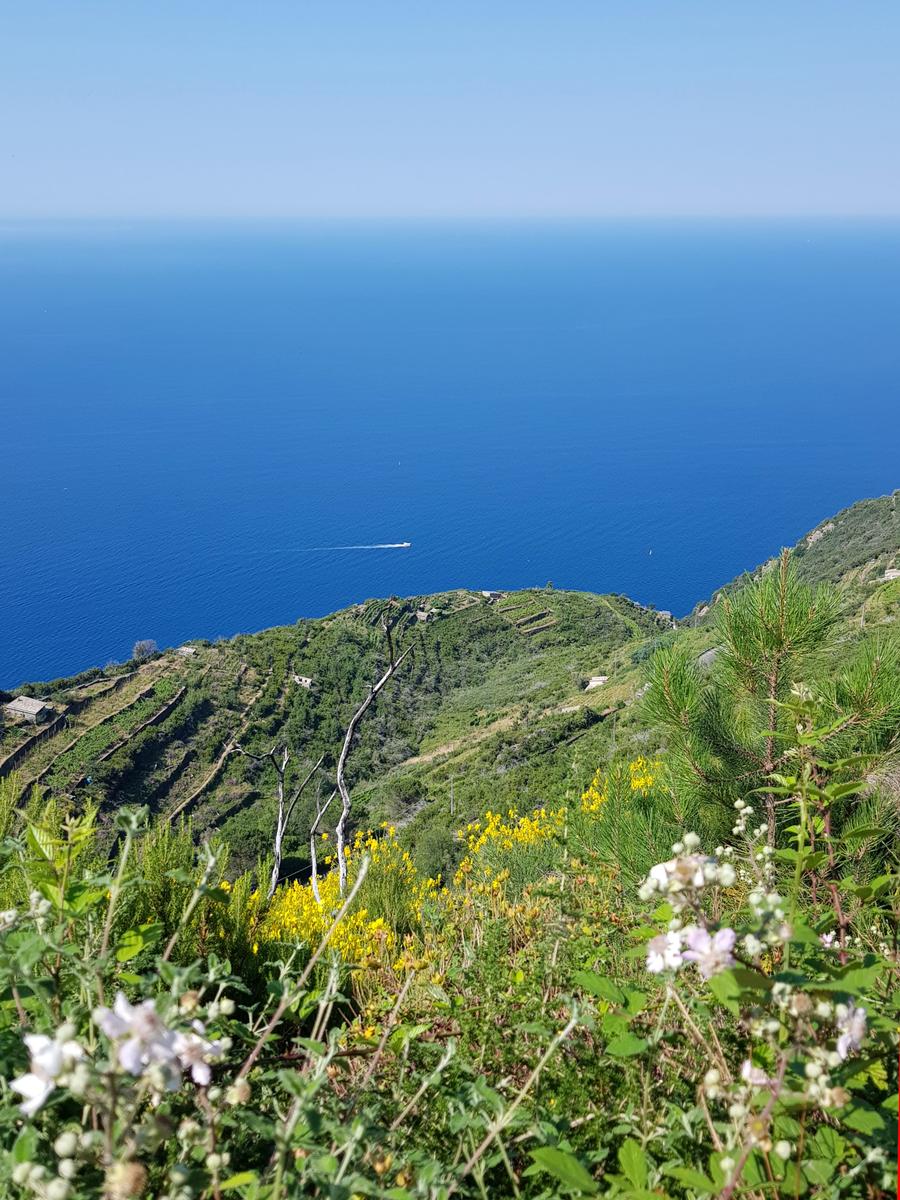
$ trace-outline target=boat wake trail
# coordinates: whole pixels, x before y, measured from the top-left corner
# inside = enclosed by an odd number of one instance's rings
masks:
[[[403,549],[412,547],[410,541],[395,543],[362,544],[352,545],[344,545],[304,548],[286,548],[281,552],[304,553],[335,551],[346,551],[392,549]]]

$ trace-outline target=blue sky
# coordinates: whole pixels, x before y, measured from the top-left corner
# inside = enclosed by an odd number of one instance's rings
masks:
[[[900,215],[900,3],[896,0],[528,0],[181,0],[169,4],[154,0],[0,0],[0,217],[351,218],[675,216],[679,215]]]

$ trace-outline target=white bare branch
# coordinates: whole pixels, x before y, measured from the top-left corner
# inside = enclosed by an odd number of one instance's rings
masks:
[[[344,772],[355,732],[360,721],[379,693],[384,687],[413,648],[412,644],[395,659],[389,626],[383,622],[389,649],[389,666],[354,713],[347,728],[337,766],[336,773],[337,788],[340,795],[342,808],[335,831],[341,895],[346,891],[347,871],[345,850],[346,828],[351,809],[351,800],[344,776]]]

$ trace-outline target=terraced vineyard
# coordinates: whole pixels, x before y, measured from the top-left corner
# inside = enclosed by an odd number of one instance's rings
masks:
[[[299,807],[286,844],[292,869],[303,869],[316,789],[333,787],[334,765],[348,719],[385,666],[384,620],[390,623],[396,643],[414,650],[362,723],[347,765],[356,818],[413,823],[416,844],[446,846],[448,830],[489,805],[540,803],[548,795],[579,789],[611,751],[630,745],[643,754],[649,734],[636,716],[648,661],[675,636],[699,656],[715,644],[709,616],[698,613],[673,631],[671,619],[621,596],[565,591],[548,587],[501,594],[462,590],[408,598],[372,599],[325,618],[194,646],[191,655],[167,652],[150,661],[29,688],[66,714],[66,726],[35,744],[17,766],[22,794],[36,783],[50,793],[96,801],[107,815],[118,804],[142,804],[170,818],[188,817],[198,838],[222,826],[244,866],[269,849],[274,789],[271,767],[234,753],[235,743],[258,755],[281,743],[291,747],[291,774],[306,770],[323,754],[324,766]],[[900,613],[900,581],[889,577],[897,561],[887,533],[894,507],[878,501],[878,555],[838,576],[847,608],[847,632],[840,645],[848,652],[864,628],[891,625]],[[807,566],[842,526],[840,517],[832,530],[806,549]],[[31,736],[33,730],[9,727],[7,746]],[[588,692],[589,679],[606,675],[605,684]]]

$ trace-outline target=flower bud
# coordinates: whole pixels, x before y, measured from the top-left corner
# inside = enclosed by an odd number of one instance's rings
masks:
[[[107,1200],[132,1200],[143,1195],[147,1181],[147,1172],[142,1164],[133,1161],[116,1163],[107,1171],[104,1187],[104,1194]]]
[[[784,1161],[790,1160],[793,1152],[793,1148],[790,1142],[786,1140],[779,1140],[774,1147],[774,1151],[777,1156]]]
[[[75,1133],[69,1129],[59,1134],[53,1144],[54,1151],[59,1158],[70,1158],[75,1154],[78,1146],[78,1139]]]
[[[225,1096],[226,1103],[231,1106],[247,1105],[251,1095],[251,1089],[247,1080],[242,1078],[237,1080],[230,1086],[226,1089]]]

